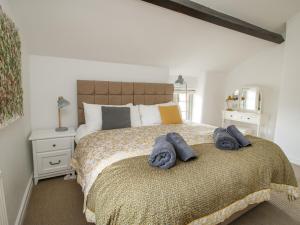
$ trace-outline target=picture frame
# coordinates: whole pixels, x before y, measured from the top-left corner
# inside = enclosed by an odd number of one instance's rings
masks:
[[[0,129],[5,127],[18,119],[23,116],[23,96],[21,68],[21,40],[17,29],[14,22],[12,20],[3,10],[0,5]]]

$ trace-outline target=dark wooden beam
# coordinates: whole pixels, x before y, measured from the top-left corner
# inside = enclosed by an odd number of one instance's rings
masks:
[[[196,18],[218,25],[227,28],[243,33],[262,39],[279,44],[285,41],[281,34],[275,33],[259,27],[236,18],[217,11],[209,8],[200,4],[193,2],[189,0],[141,0],[143,1],[157,5],[180,13]]]

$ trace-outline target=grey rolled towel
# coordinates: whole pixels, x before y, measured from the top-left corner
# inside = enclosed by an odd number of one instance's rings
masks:
[[[239,149],[240,146],[237,140],[229,134],[226,130],[227,129],[220,128],[218,128],[214,130],[214,132],[213,136],[214,142],[217,148],[224,150],[235,150]]]
[[[241,147],[246,147],[251,145],[251,142],[239,131],[235,125],[230,125],[232,126],[228,126],[227,129],[226,129],[229,134],[236,139]]]
[[[179,158],[183,161],[187,161],[191,159],[196,157],[196,155],[193,150],[185,141],[181,135],[177,133],[168,133],[167,136],[167,141],[168,141],[173,144],[174,147]]]
[[[156,138],[152,153],[150,155],[148,161],[150,165],[154,167],[158,167],[162,169],[168,169],[172,167],[176,164],[176,153],[174,148],[173,145],[166,140],[166,135],[164,135],[157,138]]]

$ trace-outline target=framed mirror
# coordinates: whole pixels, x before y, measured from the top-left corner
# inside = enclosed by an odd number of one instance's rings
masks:
[[[244,87],[241,89],[240,98],[240,110],[245,111],[256,112],[260,112],[261,110],[262,98],[260,90],[258,87]]]
[[[234,90],[233,94],[232,95],[232,96],[234,100],[238,100],[239,99],[240,91],[241,90],[238,89]]]
[[[239,103],[240,95],[240,91],[241,90],[238,89],[234,90],[234,91],[232,95],[232,109],[236,111],[240,110],[239,109]]]

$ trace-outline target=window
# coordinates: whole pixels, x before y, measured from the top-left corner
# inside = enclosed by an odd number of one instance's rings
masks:
[[[194,91],[192,90],[188,90],[187,93],[187,98],[186,96],[186,92],[181,90],[175,90],[174,97],[174,101],[178,103],[182,115],[182,119],[185,120],[192,120],[193,104],[193,99]]]

